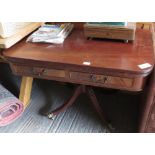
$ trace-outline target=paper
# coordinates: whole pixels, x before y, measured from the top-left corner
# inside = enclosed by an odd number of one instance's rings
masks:
[[[84,65],[90,65],[92,63],[88,62],[83,62]]]
[[[152,65],[148,63],[146,63],[138,65],[139,68],[144,69],[151,67]]]
[[[62,44],[67,36],[69,35],[73,28],[73,24],[69,23],[65,23],[67,24],[50,25],[46,25],[46,24],[41,27],[31,35],[28,37],[27,41],[34,42],[34,43],[37,42],[41,42],[57,44]]]

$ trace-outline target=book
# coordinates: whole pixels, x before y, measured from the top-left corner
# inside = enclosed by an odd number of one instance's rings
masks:
[[[52,25],[46,24],[41,27],[30,36],[28,37],[27,41],[36,43],[38,42],[51,43],[55,44],[59,44],[63,43],[65,39],[70,33],[73,28],[73,24],[69,23],[64,23],[66,24],[56,24]]]

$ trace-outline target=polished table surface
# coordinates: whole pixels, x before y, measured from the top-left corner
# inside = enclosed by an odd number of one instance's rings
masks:
[[[19,43],[4,52],[4,56],[12,63],[18,63],[30,65],[40,65],[48,67],[55,67],[62,68],[75,68],[80,71],[87,70],[91,72],[95,71],[101,73],[104,71],[120,73],[129,74],[126,76],[146,76],[152,71],[154,64],[154,59],[152,35],[150,31],[142,29],[137,29],[136,32],[135,41],[132,43],[125,43],[120,41],[100,40],[88,40],[84,37],[84,33],[79,29],[75,29],[65,41],[62,45],[56,45],[41,43],[26,43],[24,39]],[[148,62],[151,66],[142,70],[138,65],[143,64]]]

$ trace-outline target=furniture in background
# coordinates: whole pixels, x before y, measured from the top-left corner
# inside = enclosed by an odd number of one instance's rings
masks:
[[[26,23],[20,22],[10,22],[6,23],[0,23],[0,48],[8,48],[12,46],[19,41],[29,34],[36,29],[41,26],[42,23],[40,22],[24,22]]]
[[[136,24],[135,22],[92,22],[84,24],[84,33],[85,37],[90,38],[100,38],[113,39],[122,40],[126,42],[130,41],[130,42],[134,40],[135,36]]]
[[[22,76],[22,80],[19,99],[24,102],[25,109],[28,104],[29,104],[33,79],[34,78],[38,78],[47,79],[65,82],[74,83],[78,85],[75,93],[66,104],[57,110],[58,113],[63,110],[67,108],[73,100],[72,99],[77,97],[78,92],[88,92],[93,88],[87,89],[87,86],[93,86],[111,88],[136,92],[143,90],[148,77],[152,71],[154,66],[154,55],[152,37],[152,33],[150,30],[140,29],[138,28],[136,31],[135,42],[127,44],[123,42],[104,41],[92,40],[87,40],[84,36],[83,29],[79,26],[73,30],[70,36],[66,39],[63,45],[55,45],[39,43],[26,43],[25,39],[21,41],[12,47],[8,49],[3,52],[4,56],[9,62],[13,73],[17,75]],[[98,107],[96,109],[101,117],[105,119],[103,111],[97,110],[102,108],[100,106],[96,101],[95,103]],[[54,110],[53,112],[50,114],[54,114]]]
[[[144,29],[146,29],[151,30],[152,24],[152,22],[137,22],[136,24],[137,28]]]
[[[139,125],[140,124],[139,128],[140,132],[155,132],[155,67],[150,77],[150,80],[149,80],[147,85],[143,93],[143,98],[142,98],[143,100],[142,101],[143,105],[141,109],[142,109],[141,112],[140,121]],[[154,49],[155,49],[155,24],[153,24],[153,30],[152,28],[153,34],[153,35]],[[154,52],[154,61],[155,59],[155,51]],[[148,26],[147,29],[150,29]]]
[[[39,27],[44,23],[42,22],[0,22],[0,62],[7,62],[7,61],[3,56],[2,52],[3,50],[12,46],[29,34],[33,31]]]
[[[147,90],[144,90],[143,94],[144,98],[143,96],[143,102],[142,100],[143,106],[140,108],[142,109],[141,112],[140,120],[140,124],[139,128],[140,132],[155,132],[155,68],[150,78],[150,80],[146,89]]]

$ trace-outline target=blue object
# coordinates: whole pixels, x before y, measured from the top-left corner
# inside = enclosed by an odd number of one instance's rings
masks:
[[[88,22],[88,24],[96,24],[103,25],[116,26],[125,26],[126,22]]]

